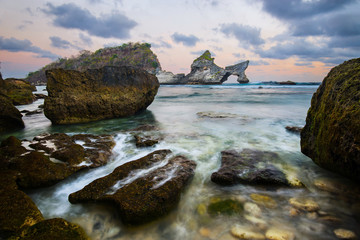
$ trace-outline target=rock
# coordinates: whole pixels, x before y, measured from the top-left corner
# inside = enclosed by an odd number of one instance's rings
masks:
[[[265,235],[266,237],[266,239],[273,240],[291,240],[295,239],[295,236],[293,232],[287,230],[275,228],[271,228],[267,230]]]
[[[251,215],[244,215],[244,218],[250,222],[258,228],[262,230],[265,230],[266,229],[268,224],[267,223],[267,222],[255,216]]]
[[[159,130],[159,128],[153,125],[142,125],[138,127],[130,130],[131,131],[138,131],[142,132],[147,131],[154,131]]]
[[[208,207],[207,208],[207,212],[211,215],[229,215],[238,214],[238,215],[243,211],[243,207],[241,203],[235,200],[231,199],[220,199],[214,198],[216,199],[212,199]]]
[[[194,174],[196,164],[182,156],[175,156],[167,161],[167,156],[172,151],[168,150],[158,150],[144,157],[117,167],[112,173],[104,177],[94,181],[77,192],[70,194],[69,199],[70,203],[98,202],[99,203],[103,202],[113,204],[116,208],[122,221],[126,224],[132,224],[136,225],[152,221],[168,213],[176,207],[180,199],[180,195],[182,191]]]
[[[301,127],[291,126],[287,126],[285,127],[287,131],[295,133],[300,134],[300,132],[301,132],[303,128]]]
[[[314,184],[318,189],[338,195],[342,197],[355,199],[360,200],[360,189],[359,185],[352,181],[348,179],[334,178],[335,177],[329,178],[322,177],[314,180]]]
[[[142,137],[138,135],[136,135],[134,136],[135,140],[135,143],[137,147],[147,147],[152,146],[158,143],[159,141],[159,140],[152,137],[153,136],[148,136]]]
[[[48,96],[47,95],[43,94],[37,94],[35,93],[34,95],[37,100],[40,99],[44,99]]]
[[[211,236],[211,232],[209,228],[201,227],[199,230],[200,235],[203,237],[209,238]]]
[[[266,185],[291,186],[291,183],[287,179],[285,174],[279,169],[270,163],[274,159],[278,157],[276,153],[247,149],[245,149],[240,153],[233,150],[221,151],[222,158],[221,161],[221,166],[219,170],[211,175],[211,180],[216,183],[222,185],[231,185],[239,183],[257,184]]]
[[[232,66],[227,67],[224,69],[218,66],[214,62],[214,58],[211,57],[211,53],[207,50],[201,56],[194,60],[191,66],[191,72],[185,76],[185,80],[186,84],[194,85],[195,84],[201,84],[205,85],[212,84],[221,84],[228,79],[229,76],[233,74],[238,76],[238,80],[239,82],[247,80],[246,76],[244,72],[249,64],[249,60]]]
[[[198,112],[197,115],[202,118],[235,118],[240,117],[237,114],[225,113],[216,112],[212,111],[208,111],[204,112]]]
[[[90,69],[84,72],[80,72],[71,70],[55,69],[46,71],[47,81],[47,87],[49,96],[45,99],[45,108],[44,110],[45,116],[51,120],[53,124],[65,124],[85,122],[121,117],[131,116],[147,108],[153,101],[159,87],[159,83],[156,77],[143,70],[130,67],[104,67],[100,69]]]
[[[111,151],[115,144],[112,137],[105,135],[99,136],[78,134],[71,137],[65,134],[49,134],[36,137],[32,142],[26,141],[22,142],[14,137],[10,137],[1,143],[0,153],[3,157],[1,164],[3,168],[13,170],[19,172],[17,183],[23,188],[33,188],[50,186],[85,168],[90,168],[102,166],[107,162],[111,155]]]
[[[163,85],[173,85],[186,84],[185,78],[185,74],[176,74],[176,75],[171,72],[163,71],[159,71],[156,75],[156,76],[158,79],[160,84]]]
[[[283,85],[296,85],[296,83],[292,81],[284,81],[282,82],[278,82],[278,84]]]
[[[320,209],[319,205],[314,201],[310,199],[302,198],[290,198],[289,201],[290,205],[291,205],[297,209],[304,211],[311,212],[312,212],[316,211]]]
[[[32,103],[35,99],[35,98],[32,92],[36,90],[36,88],[26,81],[21,79],[9,78],[4,80],[0,77],[0,93],[9,97],[14,105],[21,105],[28,104]]]
[[[345,229],[338,229],[334,230],[334,232],[337,238],[342,239],[357,239],[357,237],[355,233],[349,230]]]
[[[24,230],[17,236],[11,239],[26,240],[40,240],[44,239],[61,240],[88,240],[90,239],[86,234],[82,228],[76,224],[70,223],[64,219],[58,218],[53,218],[55,219],[50,219],[42,221]]]
[[[249,202],[246,202],[244,205],[244,210],[250,214],[251,215],[256,216],[258,217],[262,215],[262,214],[261,210],[257,204]]]
[[[265,236],[262,233],[254,231],[249,227],[246,227],[237,225],[231,228],[231,234],[235,237],[240,239],[257,240],[265,240]]]
[[[265,195],[257,194],[254,193],[250,195],[251,199],[258,204],[264,206],[268,208],[276,208],[277,206],[277,204],[275,200],[269,196]]]
[[[314,94],[311,101],[311,106],[308,112],[305,126],[301,133],[301,151],[310,158],[317,164],[322,167],[358,181],[360,181],[360,106],[359,102],[360,96],[359,85],[360,87],[360,58],[347,61],[332,69]]]
[[[7,96],[3,95],[0,94],[0,133],[16,130],[21,129],[25,127],[24,123],[22,119],[22,115],[17,108],[13,105],[11,101]]]
[[[43,110],[41,109],[35,109],[37,110],[27,112],[26,114],[25,112],[25,116],[29,116],[37,114],[42,114],[43,112]]]

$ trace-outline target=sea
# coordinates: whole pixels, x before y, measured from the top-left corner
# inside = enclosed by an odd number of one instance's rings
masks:
[[[91,123],[55,126],[42,114],[24,116],[25,129],[10,134],[22,139],[31,139],[39,134],[60,132],[72,135],[80,133],[97,134],[110,134],[114,136],[116,143],[112,156],[108,164],[102,167],[80,172],[51,187],[27,191],[46,219],[60,217],[80,225],[92,239],[126,240],[189,239],[236,239],[233,235],[236,228],[266,234],[267,230],[274,229],[285,232],[290,237],[285,239],[337,239],[333,230],[340,229],[348,229],[360,236],[359,218],[360,202],[352,197],[356,191],[352,182],[317,166],[311,159],[301,153],[300,146],[300,135],[286,130],[286,126],[303,127],[313,94],[321,83],[299,83],[295,85],[281,85],[271,82],[258,82],[249,84],[197,85],[186,85],[160,86],[155,99],[146,111],[131,117],[99,121]],[[91,204],[71,204],[68,200],[69,194],[79,190],[91,182],[112,172],[116,167],[144,156],[158,149],[170,149],[174,155],[181,154],[197,163],[195,175],[189,186],[184,190],[177,208],[168,215],[145,225],[133,227],[123,225],[115,209],[110,206]],[[239,184],[232,186],[221,186],[211,182],[211,174],[219,169],[221,162],[221,151],[228,150],[240,151],[247,149],[275,152],[279,157],[273,164],[284,171],[289,178],[298,179],[304,187],[293,188],[287,187],[277,188],[262,186]],[[162,139],[159,143],[152,147],[140,148],[135,147],[132,129],[143,125],[155,125],[159,130],[151,134]],[[207,214],[207,206],[218,199],[232,199],[240,202],[245,206],[241,214]],[[317,204],[320,210],[310,212],[298,210],[289,203],[293,198]],[[18,106],[19,110],[35,110],[45,102],[41,99],[29,105]],[[45,86],[37,86],[37,93],[47,94]]]

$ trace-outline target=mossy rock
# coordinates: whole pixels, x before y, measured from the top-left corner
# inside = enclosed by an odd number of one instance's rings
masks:
[[[9,97],[14,105],[21,105],[28,104],[32,103],[35,99],[35,97],[32,92],[36,90],[36,88],[26,81],[21,79],[9,78],[10,79],[0,80],[2,82],[0,85],[1,87],[0,92],[5,95]]]
[[[38,223],[30,227],[25,229],[17,236],[11,237],[10,240],[49,240],[47,239],[56,240],[88,240],[90,239],[86,234],[82,228],[76,224],[71,223],[63,219],[59,218],[55,218],[53,219],[45,220]]]
[[[8,97],[0,93],[0,133],[16,130],[21,129],[25,127],[24,123],[22,119],[22,115],[17,108],[16,108]]]
[[[312,159],[316,164],[327,169],[358,181],[360,181],[360,82],[360,58],[356,58],[345,62],[333,68],[324,79],[322,83],[314,94],[311,101],[311,106],[308,112],[305,126],[301,132],[301,151]]]
[[[207,208],[207,212],[211,215],[229,215],[240,214],[243,210],[243,206],[241,202],[231,199],[216,199],[212,201],[211,201]]]

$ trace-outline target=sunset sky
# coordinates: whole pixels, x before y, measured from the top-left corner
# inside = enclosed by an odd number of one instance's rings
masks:
[[[210,50],[217,65],[223,67],[250,59],[250,64],[246,72],[250,81],[321,81],[332,67],[348,59],[360,57],[360,1],[356,0],[177,0],[85,0],[71,1],[59,0],[55,1],[43,0],[0,0],[0,59],[3,78],[14,77],[21,78],[26,76],[28,72],[34,71],[59,58],[75,56],[83,49],[94,51],[103,47],[120,45],[129,42],[151,42],[153,52],[158,56],[163,70],[171,71],[175,73],[188,73],[193,60],[205,50]]]

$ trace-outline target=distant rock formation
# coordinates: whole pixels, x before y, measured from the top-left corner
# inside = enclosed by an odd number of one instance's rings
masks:
[[[234,75],[238,76],[237,82],[242,83],[248,83],[249,81],[246,76],[245,73],[246,68],[248,67],[249,61],[247,61],[234,65],[223,68],[220,67],[215,64],[210,52],[207,49],[201,56],[194,60],[191,66],[191,71],[188,75],[180,74],[175,75],[170,72],[159,72],[156,76],[158,77],[160,84],[179,84],[200,85],[204,85],[221,84],[227,80],[229,76]]]
[[[37,71],[29,73],[26,80],[35,85],[46,85],[47,80],[45,75],[45,71],[48,70],[60,68],[68,70],[76,70],[82,72],[86,71],[88,69],[97,69],[106,66],[130,66],[142,69],[152,74],[155,74],[159,71],[161,71],[161,65],[156,55],[151,51],[151,44],[147,43],[126,43],[122,45],[114,47],[110,47],[99,49],[93,53],[87,50],[83,50],[79,52],[78,56],[67,58],[61,58]]]
[[[138,68],[122,66],[123,67],[105,67],[98,69],[90,69],[84,72],[72,70],[56,69],[46,71],[48,81],[47,86],[48,96],[45,100],[44,112],[45,116],[51,120],[53,124],[68,124],[94,121],[113,118],[131,116],[147,108],[153,101],[159,87],[159,83],[156,77],[152,74]]]
[[[312,159],[317,165],[351,178],[360,182],[360,90],[360,58],[356,58],[345,62],[333,68],[324,79],[322,83],[313,96],[311,102],[311,106],[308,112],[305,126],[301,133],[301,151]]]

